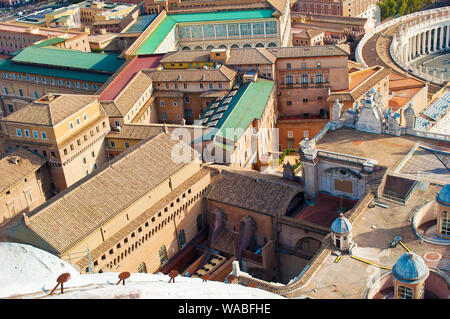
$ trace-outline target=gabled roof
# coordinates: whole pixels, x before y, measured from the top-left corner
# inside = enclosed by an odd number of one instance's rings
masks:
[[[204,121],[203,125],[217,129],[207,133],[204,140],[210,140],[214,134],[223,138],[227,138],[227,129],[243,129],[235,132],[244,132],[249,126],[253,120],[260,119],[274,87],[274,81],[259,78],[256,82],[250,82],[243,85],[237,90],[233,90],[226,96],[211,102],[203,114],[200,119]],[[235,142],[239,139],[240,135],[234,133],[233,137]],[[216,121],[218,123],[213,125]]]
[[[233,81],[238,72],[225,66],[221,66],[220,68],[206,69],[179,69],[145,70],[144,68],[143,72],[149,76],[154,82],[178,82],[217,81]]]
[[[44,100],[45,97],[51,96],[52,95],[47,95],[14,112],[3,119],[5,121],[22,123],[40,125],[52,126],[56,125],[86,106],[96,101],[98,96],[94,95],[64,94],[60,95],[55,93],[54,99],[49,102]]]
[[[350,55],[350,53],[348,45],[325,45],[323,46],[308,46],[290,47],[266,48],[278,58],[308,57],[331,56],[346,56]]]
[[[215,168],[222,171],[211,179],[213,181],[205,193],[206,200],[212,200],[238,207],[270,215],[285,215],[290,202],[298,193],[302,191],[302,186],[296,183],[271,174],[264,174],[252,170],[240,169],[230,169],[216,165]]]
[[[162,133],[154,137],[143,141],[128,152],[124,152],[95,173],[84,178],[63,191],[33,211],[29,215],[29,225],[21,221],[5,230],[4,234],[17,240],[27,240],[38,237],[51,248],[51,252],[61,254],[67,251],[105,224],[114,217],[172,175],[189,163],[176,163],[172,160],[171,153],[173,147],[179,142],[172,139],[170,134]],[[193,161],[198,155],[191,148]]]
[[[113,73],[122,65],[125,60],[118,58],[118,55],[101,53],[85,52],[49,46],[42,46],[38,45],[25,48],[11,60],[16,63],[65,68],[80,70],[87,70],[102,73]]]
[[[110,101],[106,100],[101,102],[105,109],[108,115],[113,116],[125,116],[137,101],[143,94],[152,84],[152,80],[146,74],[141,71],[139,71],[125,87],[116,97],[115,99]],[[116,110],[112,109],[115,108]]]
[[[23,148],[17,148],[11,152],[4,155],[0,158],[0,193],[4,193],[19,182],[23,182],[24,178],[34,172],[41,167],[46,163],[45,159],[35,154],[30,151]],[[17,164],[13,163],[12,159],[19,159]]]

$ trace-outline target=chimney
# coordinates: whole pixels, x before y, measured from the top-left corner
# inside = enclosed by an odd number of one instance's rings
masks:
[[[168,130],[167,124],[165,122],[164,124],[164,133],[167,133],[165,134],[169,133]]]
[[[30,220],[27,214],[25,213],[23,213],[24,221],[26,225],[29,225],[30,224]]]
[[[12,156],[9,161],[14,164],[17,165],[19,164],[21,159],[20,158],[19,156]]]

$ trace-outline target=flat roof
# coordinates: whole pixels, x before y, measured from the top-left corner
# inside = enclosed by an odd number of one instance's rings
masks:
[[[307,221],[314,224],[328,228],[331,227],[332,222],[339,216],[342,207],[342,212],[345,212],[351,210],[357,201],[342,197],[335,196],[323,193],[320,193],[313,201],[312,205],[307,204],[298,211],[292,218],[303,221]]]
[[[375,134],[358,131],[357,130],[343,127],[332,131],[328,131],[316,144],[316,148],[320,150],[324,150],[377,160],[379,165],[388,167],[390,171],[397,167],[400,163],[416,144],[418,142],[440,147],[450,147],[450,142],[439,141],[407,135],[398,136],[394,136],[383,134]]]
[[[423,258],[428,267],[440,268],[448,272],[450,253],[448,246],[431,244],[425,242],[421,243],[414,233],[409,219],[413,210],[426,199],[434,199],[441,187],[430,184],[426,190],[417,188],[406,205],[389,201],[384,202],[388,207],[387,209],[377,206],[370,208],[357,219],[352,228],[352,238],[358,245],[351,255],[343,254],[338,262],[335,262],[337,255],[329,254],[320,267],[313,275],[308,284],[298,291],[296,295],[308,296],[315,299],[335,299],[339,298],[362,299],[368,288],[368,284],[374,279],[391,271],[379,268],[352,258],[352,256],[372,262],[385,267],[392,268],[400,257],[407,252],[400,244],[393,248],[388,248],[395,236],[401,236],[402,242],[409,249],[422,257],[429,252],[437,252],[443,257],[439,260],[434,261]]]

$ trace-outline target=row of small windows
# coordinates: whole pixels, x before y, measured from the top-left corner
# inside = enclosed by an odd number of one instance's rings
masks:
[[[151,230],[150,230],[137,241],[125,250],[108,264],[110,268],[114,265],[118,264],[119,262],[136,248],[156,234],[159,231],[170,222],[174,220],[176,216],[178,216],[188,207],[201,198],[207,189],[205,188],[180,207],[174,212],[162,221]],[[177,237],[180,250],[186,245],[186,236],[184,231],[182,228],[178,233]],[[168,260],[166,247],[162,245],[159,253],[161,265],[164,265]],[[137,233],[144,233],[143,227],[150,227],[150,222],[153,223],[157,220],[155,216],[141,226],[137,229]],[[201,231],[203,228],[202,216],[200,214],[197,218],[197,231]],[[109,255],[114,255],[114,249],[119,249],[122,247],[120,242],[116,244],[115,248],[111,248],[108,252]],[[127,244],[129,241],[128,237],[123,238],[123,244]],[[136,238],[136,231],[130,234],[130,238]],[[106,260],[106,254],[101,256],[101,260]],[[179,196],[176,200],[177,204],[181,202]],[[162,210],[157,215],[158,217],[162,217]],[[191,189],[188,189],[187,194],[191,194],[192,193]],[[186,198],[186,193],[182,193],[182,198]],[[164,207],[164,212],[168,212],[168,207]],[[94,261],[94,266],[98,266],[98,261]],[[169,207],[174,207],[174,202],[172,202]]]
[[[72,82],[67,80],[65,81],[59,79],[57,80],[50,78],[48,79],[44,77],[32,76],[28,75],[24,76],[22,74],[18,74],[16,79],[22,80],[24,79],[28,81],[33,81],[36,83],[40,83],[45,84],[49,83],[52,85],[56,85],[56,84],[60,86],[72,87],[72,85],[76,88],[82,88],[87,90],[90,86],[88,83],[81,83],[77,81]],[[6,79],[11,79],[15,80],[17,76],[13,73],[8,73],[4,72],[3,74],[3,78]],[[91,84],[91,89],[97,90],[99,85],[95,84]]]
[[[80,118],[76,118],[75,121],[75,122],[78,128],[79,125],[81,125],[81,122]],[[69,122],[69,126],[70,130],[74,129],[74,124],[71,120],[71,122]],[[84,122],[88,121],[87,120],[87,116],[85,112],[82,116]]]
[[[271,43],[268,43],[267,47],[277,47],[277,44],[273,42],[269,42]],[[244,48],[252,48],[252,45],[248,43],[245,44],[241,46]],[[191,47],[187,46],[183,46],[185,47],[182,47],[182,50],[186,51],[191,50]],[[228,46],[223,44],[218,46],[219,49],[226,49],[227,47]],[[208,45],[206,48],[206,50],[211,50],[215,48],[213,45]],[[203,50],[203,47],[201,46],[196,46],[195,45],[194,50]],[[254,46],[257,47],[265,47],[263,43],[258,43]],[[237,44],[233,44],[229,47],[234,48],[239,48],[241,47]]]
[[[308,84],[308,79],[309,78],[311,84],[317,83],[318,84],[324,83],[324,79],[323,74],[319,73],[315,75],[315,82],[314,80],[314,76],[308,77],[308,76],[308,74],[302,74],[300,78],[301,84]],[[292,75],[288,74],[286,77],[286,84],[289,85],[294,84],[294,78]],[[299,85],[299,79],[297,76],[295,79],[295,83]],[[325,77],[325,83],[328,83],[328,79],[329,78]],[[281,84],[285,84],[282,78],[281,83]]]
[[[82,142],[81,139],[77,139],[77,145],[80,146],[81,146]],[[83,137],[83,138],[85,142],[88,141],[88,137],[86,133]],[[66,155],[68,154],[68,150],[65,148],[64,148],[63,152],[65,156]],[[75,148],[73,144],[70,144],[70,150],[75,150]],[[90,136],[93,137],[94,135],[94,131],[92,130],[90,130]],[[96,126],[96,131],[97,133],[101,131],[100,130],[99,126]],[[103,128],[106,128],[106,122],[103,122],[102,124]],[[93,158],[95,158],[95,154],[93,150],[91,153]],[[86,162],[84,161],[82,162],[86,164]],[[72,123],[73,122],[69,123],[72,124]],[[86,121],[87,117],[85,120]],[[77,119],[78,121],[78,118]]]
[[[267,21],[265,22],[258,22],[219,24],[194,25],[186,26],[179,26],[177,32],[179,39],[192,39],[215,38],[249,36],[277,35],[277,21]]]
[[[31,138],[32,135],[34,139],[39,139],[39,132],[35,130],[32,130],[30,133],[30,130],[26,129],[23,130],[23,135],[21,129],[17,128],[16,130],[16,134],[18,137],[22,137],[23,136],[27,138]],[[43,131],[41,131],[40,134],[41,139],[46,140],[47,140],[47,133]]]
[[[214,83],[208,83],[207,87],[210,89],[219,88],[217,89],[222,89],[223,87],[222,83],[217,83],[217,87],[215,87]],[[168,83],[165,83],[165,88],[167,89],[171,89],[172,86]],[[173,86],[174,89],[178,89],[179,88],[179,84],[178,83],[174,83]],[[205,84],[203,83],[199,83],[199,88],[203,89],[204,87],[205,89]],[[188,87],[187,83],[183,83],[183,88],[185,89],[189,88]],[[156,85],[161,86],[161,82]]]

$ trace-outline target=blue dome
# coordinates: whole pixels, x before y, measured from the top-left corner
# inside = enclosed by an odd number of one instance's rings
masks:
[[[392,274],[394,278],[400,281],[407,283],[413,283],[421,280],[426,278],[429,274],[429,270],[423,259],[418,255],[412,252],[408,252],[403,255],[398,259],[396,263],[392,269]]]
[[[351,231],[352,230],[352,226],[350,222],[347,218],[346,219],[342,213],[341,213],[339,217],[335,219],[331,225],[331,231],[334,233],[342,234],[343,233],[347,233]]]
[[[443,186],[439,193],[437,194],[436,201],[437,201],[441,204],[446,206],[450,206],[450,184],[446,184],[448,185]]]

